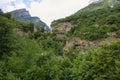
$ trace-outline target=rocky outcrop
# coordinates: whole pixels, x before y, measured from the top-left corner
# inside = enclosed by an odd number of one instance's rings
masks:
[[[56,30],[60,32],[66,31],[64,32],[70,31],[71,27],[72,29],[72,24],[70,22],[66,22],[64,23],[59,23],[57,26],[53,27],[53,30]]]
[[[74,37],[70,39],[67,41],[66,42],[66,43],[63,49],[65,53],[69,52],[71,50],[76,48],[76,50],[77,48],[79,53],[84,53],[90,49],[88,48],[95,48],[93,49],[99,48],[102,44],[106,44],[107,42],[108,45],[112,43],[117,40],[120,40],[120,39],[112,36],[113,37],[110,37],[103,39],[93,41],[89,41],[83,40],[77,37]]]
[[[23,19],[27,18],[26,19],[30,17],[31,17],[31,16],[28,11],[25,10],[27,9],[18,9],[20,10],[15,10],[11,12],[12,16],[12,17],[21,19],[25,18]]]
[[[84,52],[88,49],[89,45],[89,42],[85,40],[80,39],[80,38],[75,37],[67,41],[65,46],[63,50],[66,52],[70,52],[68,51],[74,48],[79,47],[81,48],[79,52]]]
[[[50,29],[47,25],[47,24],[42,21],[41,21],[39,17],[32,17],[26,9],[17,9],[19,10],[15,10],[11,12],[12,17],[18,20],[30,22],[33,22],[34,23],[36,27],[41,28],[39,27],[44,27],[45,30],[49,31]]]
[[[66,33],[71,30],[72,26],[73,27],[71,22],[66,22],[64,23],[60,23],[53,27],[52,28],[53,32],[56,32],[57,36],[57,38],[65,38],[66,37]]]

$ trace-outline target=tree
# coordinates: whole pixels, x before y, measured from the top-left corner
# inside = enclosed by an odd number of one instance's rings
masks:
[[[94,50],[92,50],[85,54],[82,54],[76,58],[73,64],[73,67],[71,68],[72,70],[72,76],[74,77],[71,77],[75,80],[119,80],[120,78],[119,76],[120,72],[120,40],[116,42],[114,42],[114,43],[110,45],[105,45],[107,44],[102,45],[100,49]]]
[[[11,20],[10,22],[7,18],[1,17],[0,18],[0,56],[2,56],[4,52],[5,53],[10,53],[10,51],[12,51],[14,47],[15,41],[15,35],[13,31],[13,26],[14,26],[12,22],[11,24]]]

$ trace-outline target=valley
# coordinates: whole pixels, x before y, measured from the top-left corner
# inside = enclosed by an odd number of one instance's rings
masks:
[[[41,20],[40,18],[31,16],[26,9],[21,9],[6,13],[3,13],[0,8],[0,80],[120,80],[120,24],[120,0],[99,0],[101,1],[94,2],[82,9],[71,15],[61,19],[55,20],[51,23],[52,30],[48,27],[46,23]]]

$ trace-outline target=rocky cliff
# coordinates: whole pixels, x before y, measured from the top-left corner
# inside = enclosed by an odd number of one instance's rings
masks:
[[[41,28],[39,27],[44,27],[45,30],[49,31],[50,29],[45,22],[41,21],[39,17],[32,17],[26,9],[17,9],[19,10],[15,10],[11,12],[12,17],[18,20],[22,21],[33,22],[34,23],[36,27]]]

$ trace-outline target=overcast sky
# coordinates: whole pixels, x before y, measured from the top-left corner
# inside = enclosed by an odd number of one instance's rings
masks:
[[[29,11],[32,16],[36,16],[40,17],[40,19],[47,23],[49,26],[50,24],[53,20],[54,20],[68,16],[74,13],[82,8],[86,6],[92,1],[95,1],[93,0],[0,0],[0,7],[4,12],[8,12],[16,9],[26,8]]]

